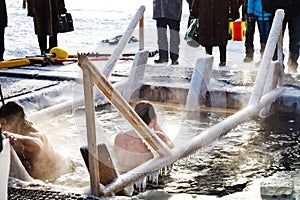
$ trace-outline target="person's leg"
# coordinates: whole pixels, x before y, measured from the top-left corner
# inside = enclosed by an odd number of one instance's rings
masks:
[[[166,33],[167,28],[167,24],[166,19],[162,18],[158,19],[156,19],[157,33],[158,39],[159,57],[159,59],[154,61],[155,63],[168,62],[168,44],[167,31]]]
[[[4,38],[5,31],[5,27],[0,27],[0,61],[3,61],[4,60],[3,57],[5,49]]]
[[[220,61],[219,66],[226,66],[226,46],[219,46],[220,56]]]
[[[49,47],[47,51],[48,54],[49,52],[53,47],[57,47],[58,46],[57,35],[57,34],[54,35],[49,37]]]
[[[211,46],[205,46],[206,55],[207,54],[212,55],[212,51],[213,47]]]
[[[169,19],[168,20],[168,25],[170,29],[170,57],[172,61],[172,64],[178,64],[179,52],[180,37],[179,33],[180,29],[180,21]]]
[[[47,36],[36,36],[38,37],[38,41],[41,53],[41,55],[47,52]]]
[[[257,21],[258,27],[260,38],[261,49],[260,50],[261,58],[262,58],[265,48],[269,33],[270,28],[270,24],[269,24],[265,21],[259,20]]]
[[[297,71],[298,64],[297,61],[299,57],[300,43],[300,14],[297,14],[297,16],[291,16],[288,20],[289,39],[289,52],[288,65],[288,69],[289,73],[296,73]]]
[[[251,21],[247,20],[247,25],[246,23],[247,29],[246,27],[245,42],[245,47],[246,55],[244,59],[244,62],[251,62],[253,59],[254,50],[254,46],[253,41],[254,41],[255,25],[255,20]]]

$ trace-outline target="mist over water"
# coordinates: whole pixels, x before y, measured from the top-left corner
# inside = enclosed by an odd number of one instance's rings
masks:
[[[171,169],[167,175],[161,176],[158,180],[158,184],[154,183],[149,183],[146,189],[162,189],[167,192],[172,193],[180,193],[222,196],[240,191],[244,189],[256,179],[270,176],[279,171],[289,171],[299,168],[300,148],[299,128],[300,126],[299,115],[277,114],[268,119],[250,118],[248,121],[241,124],[228,133],[221,136],[218,140],[187,157],[180,159],[173,164]],[[77,110],[74,115],[66,114],[50,120],[42,126],[42,130],[47,132],[57,148],[72,158],[76,165],[76,169],[74,173],[64,175],[52,184],[68,187],[73,190],[77,188],[79,191],[84,189],[89,186],[89,181],[88,174],[79,151],[80,146],[86,145],[85,124],[84,110]],[[173,141],[175,145],[184,145],[188,146],[192,137],[200,134],[204,130],[224,119],[227,116],[223,114],[204,112],[199,115],[189,115],[189,113],[158,108],[159,119],[162,119],[162,127],[168,135]],[[132,128],[121,115],[112,107],[108,106],[109,109],[97,110],[96,115],[97,143],[106,143],[113,156],[113,140],[116,134],[121,130],[126,130]]]

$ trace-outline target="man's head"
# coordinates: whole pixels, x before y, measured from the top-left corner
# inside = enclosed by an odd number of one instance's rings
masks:
[[[2,106],[0,109],[0,120],[1,126],[3,130],[11,131],[11,128],[15,128],[18,126],[27,126],[31,125],[26,119],[26,115],[22,106],[16,102],[12,101],[10,101]]]
[[[142,101],[137,104],[136,105],[134,110],[147,125],[149,125],[153,119],[156,119],[156,113],[153,105],[149,102],[145,101]]]

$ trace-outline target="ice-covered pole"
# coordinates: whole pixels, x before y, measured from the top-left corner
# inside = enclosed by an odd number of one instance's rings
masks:
[[[119,57],[121,56],[122,52],[126,46],[129,40],[131,35],[132,35],[135,28],[140,20],[141,19],[143,18],[143,14],[145,10],[145,6],[141,6],[136,13],[132,20],[127,29],[121,38],[118,44],[118,45],[111,56],[110,57],[103,71],[104,77],[105,75],[108,79],[110,75],[110,74],[117,62]],[[140,46],[140,48],[143,48],[143,46]]]
[[[158,157],[150,160],[138,166],[130,171],[119,176],[115,181],[103,188],[101,188],[101,192],[105,195],[108,195],[114,192],[119,191],[123,188],[145,176],[149,175],[158,170],[175,162],[177,159],[185,157],[206,146],[207,146],[217,139],[223,134],[226,133],[240,123],[245,121],[251,116],[258,112],[262,108],[269,104],[277,98],[284,92],[284,88],[280,87],[273,90],[269,92],[262,97],[260,102],[256,105],[249,105],[243,109],[215,125],[204,131],[200,134],[193,138],[192,138],[188,145],[184,144],[180,146],[175,146],[172,150],[172,155],[162,158]]]
[[[260,69],[256,78],[252,93],[250,97],[249,104],[254,105],[254,104],[258,104],[263,94],[263,93],[265,82],[267,78],[269,67],[275,51],[276,45],[279,39],[282,29],[282,24],[284,17],[284,11],[280,9],[276,11],[275,15],[270,32],[266,45],[264,52],[264,54],[260,65]]]

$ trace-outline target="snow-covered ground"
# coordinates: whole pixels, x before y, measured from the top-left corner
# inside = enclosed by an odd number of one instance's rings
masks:
[[[64,49],[70,54],[94,52],[100,45],[101,41],[115,36],[124,32],[133,16],[140,6],[143,5],[146,7],[145,16],[145,30],[150,29],[155,31],[155,20],[152,19],[152,1],[146,0],[134,0],[126,1],[112,0],[108,1],[104,0],[91,0],[79,1],[65,0],[66,7],[73,17],[75,31],[58,35],[58,43],[59,47]],[[9,59],[13,58],[39,54],[39,49],[37,39],[34,30],[33,21],[31,17],[27,16],[27,10],[22,8],[22,2],[14,0],[7,1],[8,19],[8,25],[5,36],[6,48],[4,59]],[[244,55],[244,41],[229,41],[227,48],[227,66],[242,68],[255,65],[252,63],[246,65],[242,62]],[[189,14],[187,1],[183,1],[183,10],[180,33],[183,37],[187,28],[187,22]],[[260,56],[259,51],[260,47],[258,31],[256,30],[254,43],[255,47],[255,60],[258,60]],[[180,54],[187,55],[196,49],[186,47],[185,41],[181,41],[181,50]],[[217,66],[219,61],[219,50],[215,46],[213,53],[215,57],[215,66]],[[287,56],[288,48],[288,37],[286,32],[284,40],[284,51]],[[156,40],[152,39],[153,47],[156,47]],[[200,46],[200,52],[204,53],[204,49]]]

